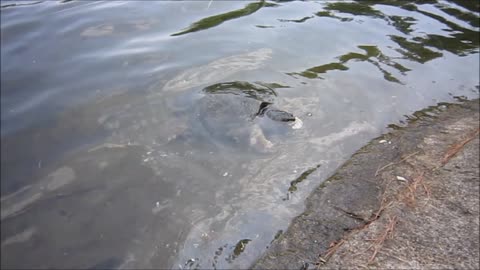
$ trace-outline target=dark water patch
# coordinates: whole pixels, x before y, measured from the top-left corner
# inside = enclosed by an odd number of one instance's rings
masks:
[[[263,7],[272,7],[277,6],[277,4],[265,2],[266,1],[260,1],[262,2],[251,3],[246,6],[242,9],[240,9],[221,14],[216,15],[205,18],[195,22],[186,29],[181,31],[177,33],[172,34],[171,36],[178,36],[194,32],[205,30],[219,25],[227,21],[247,16],[253,14],[259,10]]]
[[[260,28],[265,28],[263,29],[270,28],[275,28],[275,26],[265,25],[255,25],[255,27]]]
[[[212,266],[215,270],[216,268],[217,270],[218,258],[223,255],[222,254],[224,250],[225,249],[229,246],[226,244],[222,246],[217,249],[214,254]]]

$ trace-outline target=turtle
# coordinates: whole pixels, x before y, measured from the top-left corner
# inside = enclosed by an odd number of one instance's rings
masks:
[[[279,85],[260,83],[253,83],[242,81],[233,81],[214,84],[203,89],[196,99],[192,103],[191,129],[190,134],[197,139],[210,142],[217,146],[233,148],[237,151],[243,149],[253,149],[258,152],[270,152],[273,146],[270,138],[279,135],[285,135],[301,121],[291,113],[276,107],[274,102],[277,95],[274,87]]]

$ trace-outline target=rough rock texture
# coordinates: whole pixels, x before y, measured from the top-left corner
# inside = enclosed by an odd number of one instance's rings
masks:
[[[256,269],[300,269],[377,268],[381,269],[418,268],[446,268],[479,269],[479,134],[479,100],[457,104],[442,104],[415,113],[406,128],[397,128],[391,132],[376,139],[360,150],[330,178],[315,190],[307,199],[305,212],[293,220],[288,230],[274,241],[273,245],[252,267]]]

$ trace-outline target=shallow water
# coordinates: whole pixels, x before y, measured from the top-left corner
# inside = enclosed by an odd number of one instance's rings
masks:
[[[401,125],[412,112],[434,104],[479,97],[479,20],[478,3],[474,1],[422,1],[416,4],[403,1],[360,2],[288,1],[269,2],[217,1],[167,1],[122,2],[60,1],[1,1],[1,225],[2,267],[9,268],[196,268],[247,268],[268,246],[279,230],[286,230],[290,220],[301,212],[306,196],[362,145],[387,130],[389,124]],[[264,101],[301,119],[302,125],[273,121],[257,113]]]

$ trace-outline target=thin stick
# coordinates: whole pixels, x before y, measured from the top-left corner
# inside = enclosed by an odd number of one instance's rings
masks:
[[[410,154],[399,161],[397,162],[392,162],[378,169],[377,170],[375,174],[375,176],[378,176],[378,173],[387,168],[393,165],[398,164],[415,155],[419,153],[421,151],[417,151],[415,152],[411,154]]]
[[[452,145],[446,152],[442,160],[441,165],[443,166],[461,150],[466,144],[472,140],[478,136],[476,135],[480,132],[480,128],[479,128],[474,131],[475,132],[470,133],[466,139],[458,143]]]
[[[397,216],[393,216],[395,217],[391,218],[385,229],[381,235],[376,239],[375,243],[370,246],[369,249],[373,248],[373,252],[367,264],[371,264],[382,247],[386,239],[392,236],[395,225],[397,222]]]

